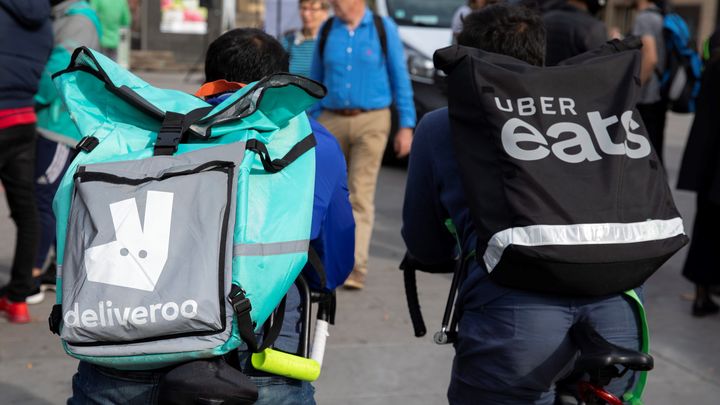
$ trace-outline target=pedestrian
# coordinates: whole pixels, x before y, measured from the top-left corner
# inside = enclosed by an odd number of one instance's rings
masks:
[[[649,134],[651,142],[661,162],[663,161],[664,134],[666,119],[667,103],[661,95],[661,86],[659,72],[663,70],[666,62],[666,55],[663,30],[663,14],[659,5],[663,4],[662,0],[636,0],[635,5],[637,12],[631,34],[638,37],[642,40],[642,61],[640,78],[643,85],[637,107]]]
[[[328,18],[330,4],[325,0],[299,0],[299,10],[302,23],[302,28],[298,30],[290,32],[283,36],[281,40],[283,47],[288,53],[290,58],[289,68],[289,72],[307,77],[309,77],[311,68],[313,52],[316,44],[318,31],[323,22]]]
[[[453,42],[455,42],[458,34],[462,31],[464,18],[473,11],[477,10],[481,8],[486,5],[487,0],[468,0],[465,4],[461,5],[454,13],[451,21],[451,30],[453,34]],[[490,0],[494,3],[496,1]]]
[[[96,13],[85,0],[69,0],[61,1],[53,0],[52,12],[54,40],[54,49],[42,75],[38,92],[35,97],[35,107],[38,118],[37,126],[38,134],[36,148],[35,179],[35,198],[39,215],[40,235],[33,271],[35,282],[35,290],[27,299],[27,304],[37,304],[44,300],[46,290],[55,290],[56,269],[53,257],[48,257],[55,244],[55,218],[52,208],[52,202],[61,180],[71,161],[71,149],[81,138],[57,92],[51,78],[53,74],[68,67],[73,50],[81,45],[95,48],[99,46],[100,23]]]
[[[310,120],[317,144],[315,148],[316,160],[316,171],[311,236],[311,245],[320,256],[327,274],[349,274],[352,268],[354,240],[354,223],[348,195],[346,165],[340,148],[334,137],[316,121]],[[219,104],[248,83],[254,82],[274,73],[287,72],[289,58],[279,42],[261,30],[247,28],[228,31],[209,45],[205,62],[206,83],[195,94],[213,105]],[[81,361],[73,381],[73,395],[68,404],[103,403],[156,403],[158,381],[167,370],[125,372],[98,367]],[[258,405],[286,404],[291,405],[314,405],[314,387],[311,383],[266,373],[253,369],[250,359],[250,353],[244,349],[239,352],[241,370],[259,387]],[[278,350],[290,353],[298,353],[300,344],[301,316],[302,301],[297,286],[292,286],[287,295],[282,327],[273,347]]]
[[[604,23],[595,16],[602,9],[601,0],[568,0],[547,12],[543,16],[547,37],[546,66],[554,66],[564,60],[598,47],[605,43],[608,39],[608,32]]]
[[[335,16],[327,21],[320,30],[319,42],[313,57],[311,78],[324,84],[328,90],[327,96],[319,102],[319,115],[317,119],[338,139],[348,164],[348,178],[351,202],[356,224],[355,251],[355,267],[345,284],[346,289],[363,289],[368,269],[368,256],[374,220],[374,198],[378,174],[391,127],[390,105],[394,102],[398,113],[399,129],[392,141],[397,157],[407,156],[410,151],[416,117],[411,86],[403,52],[403,47],[396,25],[388,18],[378,18],[366,5],[365,0],[330,0]]]
[[[683,276],[695,284],[696,293],[691,312],[693,316],[699,317],[719,313],[720,307],[711,299],[711,290],[713,286],[720,285],[720,272],[713,266],[715,250],[720,240],[716,225],[720,225],[720,147],[717,140],[720,135],[720,126],[715,116],[720,109],[720,53],[710,51],[701,82],[701,87],[696,104],[697,108],[683,157],[678,180],[678,188],[697,192],[696,212],[691,243],[683,270]],[[720,30],[717,30],[708,44],[709,49],[717,49]]]
[[[448,400],[452,404],[497,405],[550,405],[555,403],[555,383],[569,374],[577,352],[568,335],[571,325],[581,320],[589,321],[606,339],[619,346],[637,349],[639,345],[638,317],[634,305],[619,295],[586,298],[533,292],[502,286],[489,278],[484,261],[469,255],[466,277],[459,288],[456,309],[462,311],[459,320]],[[455,257],[458,242],[462,252],[474,252],[479,238],[477,228],[473,222],[454,143],[448,107],[425,114],[418,125],[410,158],[404,203],[402,235],[410,255],[420,262],[429,265],[446,262]],[[458,41],[459,45],[507,55],[535,66],[542,66],[545,52],[545,34],[540,15],[526,8],[500,4],[486,7],[468,15]],[[609,391],[621,395],[633,384],[633,373],[628,373],[608,386]],[[473,181],[495,182],[492,175],[503,175],[498,168],[488,166],[488,171],[475,173]],[[459,237],[457,242],[447,231],[444,224],[449,217],[452,221]],[[484,136],[483,128],[472,128],[480,136]],[[500,219],[487,218],[488,224]]]
[[[117,50],[119,45],[120,37],[119,30],[130,26],[132,17],[129,10],[127,0],[90,0],[92,7],[97,11],[102,27],[101,39],[100,43],[101,47],[101,52],[112,59],[117,61]]]
[[[37,91],[41,73],[52,49],[52,30],[50,18],[50,3],[46,0],[0,0],[0,179],[4,188],[11,215],[16,227],[16,242],[9,285],[0,296],[0,313],[4,313],[12,323],[26,323],[31,321],[26,299],[33,291],[32,269],[37,247],[38,231],[38,222],[33,183],[34,178],[36,118],[33,97]]]

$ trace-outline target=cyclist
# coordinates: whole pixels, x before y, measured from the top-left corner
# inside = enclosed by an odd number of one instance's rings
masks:
[[[571,298],[505,288],[493,282],[479,260],[470,260],[467,278],[460,287],[457,310],[461,311],[448,399],[451,404],[496,405],[524,404],[552,405],[556,398],[554,387],[557,382],[570,374],[577,349],[571,342],[568,332],[572,325],[580,321],[587,321],[608,341],[622,347],[638,349],[640,344],[637,314],[634,305],[620,295],[592,298]],[[466,202],[459,168],[454,153],[448,109],[443,108],[425,115],[417,129],[410,159],[404,204],[402,234],[410,254],[417,260],[428,265],[442,263],[453,257],[456,242],[444,228],[444,220],[449,217],[455,223],[464,252],[474,250],[477,238]],[[526,8],[501,4],[486,7],[465,17],[463,30],[458,37],[458,44],[511,56],[533,65],[543,65],[545,49],[545,32],[540,16]],[[607,389],[616,395],[621,395],[632,387],[635,374],[627,373],[623,378],[615,379]],[[483,128],[477,128],[479,136]]]
[[[316,172],[311,237],[311,245],[318,253],[328,274],[344,275],[343,279],[352,271],[354,252],[354,222],[348,195],[346,165],[338,143],[331,134],[316,122],[310,121],[316,140]],[[207,82],[196,95],[205,97],[210,104],[218,104],[247,83],[257,81],[268,75],[288,71],[289,58],[279,42],[260,30],[247,28],[231,30],[212,42],[207,50],[205,71]],[[158,382],[164,371],[130,371],[109,370],[82,361],[73,380],[73,395],[68,404],[98,403],[157,403]],[[241,352],[240,360],[243,371],[250,376],[259,389],[259,398],[256,404],[268,404],[309,405],[314,403],[314,389],[310,383],[260,372],[252,369],[248,352]],[[282,329],[273,347],[286,352],[297,353],[300,342],[300,313],[301,299],[297,288],[293,286],[288,293]]]

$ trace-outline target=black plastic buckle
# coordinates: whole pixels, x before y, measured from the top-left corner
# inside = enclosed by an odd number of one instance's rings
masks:
[[[232,305],[234,310],[238,317],[239,317],[248,313],[251,311],[252,307],[250,300],[243,295],[232,299]]]
[[[78,143],[75,147],[76,150],[81,150],[87,153],[91,152],[93,149],[99,145],[99,141],[96,137],[90,136],[84,136]]]
[[[154,147],[154,155],[173,155],[177,150],[183,134],[183,123],[184,115],[168,111],[166,114],[161,127],[158,133]]]

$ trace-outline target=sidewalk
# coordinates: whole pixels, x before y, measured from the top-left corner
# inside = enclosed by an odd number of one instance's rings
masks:
[[[429,334],[421,339],[414,338],[406,306],[401,273],[396,268],[405,250],[399,234],[405,175],[403,170],[384,168],[381,173],[377,194],[376,223],[371,250],[370,273],[365,290],[357,292],[338,291],[337,324],[331,328],[322,374],[316,385],[316,397],[319,405],[343,404],[356,405],[406,404],[433,405],[446,403],[445,392],[448,383],[453,353],[452,347],[432,344],[432,335],[439,326],[450,282],[448,276],[418,274],[420,298]],[[646,303],[652,335],[651,350],[657,363],[650,375],[645,397],[647,405],[674,405],[678,404],[713,405],[720,403],[720,316],[696,319],[689,315],[691,302],[683,297],[693,289],[680,275],[685,252],[683,251],[666,264],[648,283],[645,292]],[[63,404],[70,393],[70,384],[77,362],[64,354],[57,337],[49,333],[46,320],[55,296],[51,293],[43,304],[31,307],[33,322],[28,325],[10,325],[0,319],[0,404]],[[671,116],[669,120],[667,158],[671,184],[674,184],[689,117]],[[14,246],[14,232],[4,199],[0,199],[0,283],[7,282]],[[183,76],[151,74],[142,76],[159,85],[193,91],[198,83],[182,83]],[[694,195],[677,191],[675,199],[689,229],[694,213]]]

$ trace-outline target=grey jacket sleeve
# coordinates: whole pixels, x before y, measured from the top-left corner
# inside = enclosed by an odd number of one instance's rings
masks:
[[[80,46],[86,46],[98,50],[100,46],[98,34],[95,26],[87,17],[80,15],[66,16],[60,25],[55,28],[55,43],[64,47],[71,51]]]

